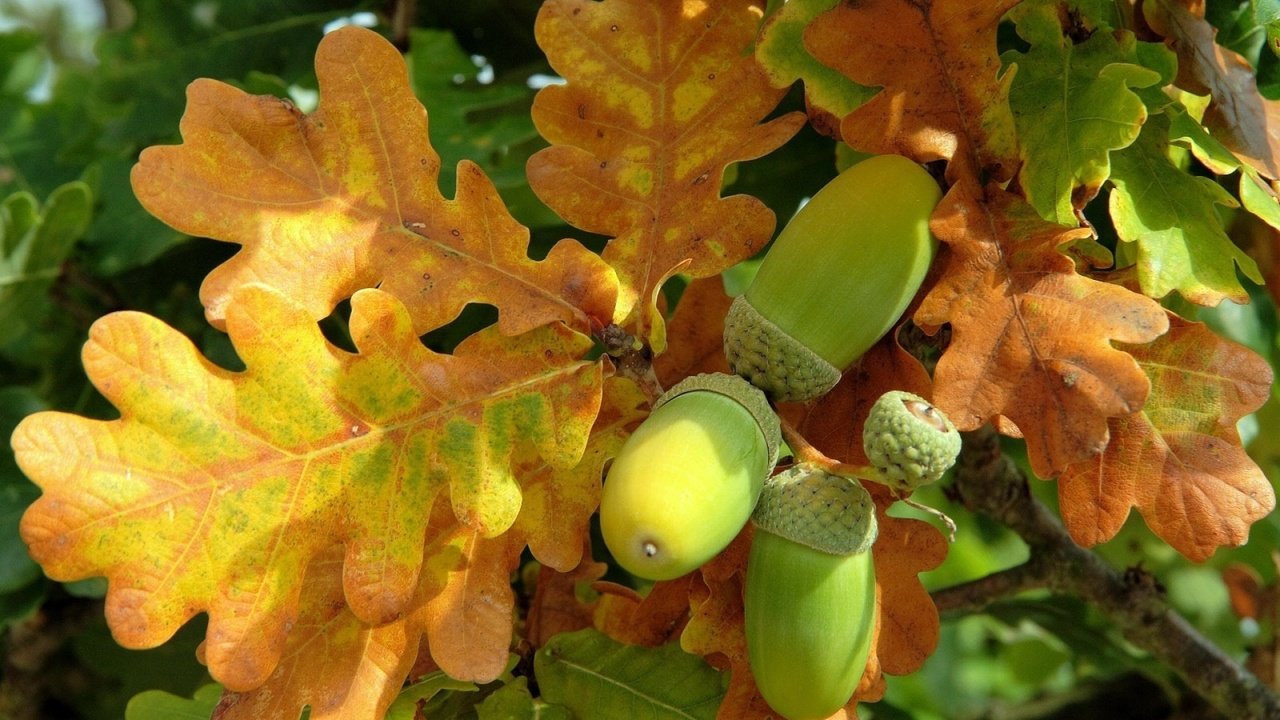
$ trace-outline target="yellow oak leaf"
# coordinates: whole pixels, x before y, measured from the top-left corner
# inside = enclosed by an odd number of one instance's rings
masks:
[[[423,635],[422,598],[435,594],[445,581],[441,573],[423,573],[413,610],[402,618],[374,628],[360,621],[347,607],[343,593],[343,547],[335,546],[314,558],[303,582],[302,601],[279,664],[263,685],[246,692],[225,691],[212,720],[267,720],[273,718],[293,720],[308,706],[312,720],[337,720],[381,717],[396,697],[417,656]]]
[[[297,619],[303,574],[311,560],[339,542],[345,546],[342,587],[355,617],[374,626],[402,616],[418,588],[429,509],[446,489],[454,513],[473,533],[490,538],[507,530],[518,515],[521,493],[511,469],[522,445],[531,445],[549,463],[565,469],[578,463],[600,404],[602,363],[579,360],[592,343],[557,322],[510,339],[491,328],[467,339],[453,355],[438,355],[422,346],[405,306],[384,291],[363,289],[352,298],[351,332],[358,354],[329,346],[308,312],[265,285],[246,285],[227,306],[227,329],[246,370],[232,373],[208,363],[182,335],[152,317],[132,312],[113,313],[94,324],[83,360],[94,385],[122,412],[119,420],[97,421],[49,411],[27,416],[14,433],[13,444],[20,467],[45,492],[22,517],[21,532],[35,559],[57,580],[104,576],[108,579],[107,616],[117,641],[128,647],[157,646],[197,612],[209,612],[207,655],[212,675],[233,691],[251,690],[270,676],[281,654],[287,629]]]
[[[602,472],[605,462],[614,457],[633,429],[648,413],[649,402],[639,388],[630,380],[614,376],[604,380],[601,406],[587,443],[582,460],[571,468],[558,468],[533,454],[516,468],[521,481],[523,497],[521,508],[513,529],[526,537],[530,551],[538,561],[561,572],[568,572],[581,563],[583,549],[582,538],[587,535],[591,517],[599,504]]]
[[[448,572],[445,587],[426,604],[426,624],[432,658],[449,676],[459,680],[487,683],[497,678],[505,669],[510,651],[515,598],[511,586],[510,576],[517,566],[524,544],[518,533],[510,532],[494,538],[486,538],[476,531],[463,527],[450,540],[462,561]]]
[[[534,32],[551,65],[568,83],[545,88],[536,96],[532,113],[537,129],[553,146],[533,155],[528,164],[529,183],[539,197],[571,225],[611,238],[602,255],[617,272],[621,284],[618,313],[631,334],[647,339],[657,353],[667,346],[656,298],[661,285],[678,270],[699,278],[713,275],[754,254],[770,239],[775,220],[772,212],[756,198],[740,195],[724,198],[719,195],[726,165],[759,157],[784,144],[804,123],[803,113],[791,113],[761,124],[785,92],[774,88],[749,53],[763,10],[752,0],[661,0],[551,0],[542,6]]]
[[[842,3],[813,21],[804,34],[806,46],[819,61],[836,69],[858,84],[883,87],[882,91],[845,117],[840,128],[844,141],[856,149],[875,154],[901,154],[922,163],[942,159],[954,162],[947,172],[951,178],[984,172],[995,178],[1008,179],[1017,167],[1016,135],[1008,94],[1013,72],[1001,73],[995,33],[1000,19],[1018,0],[976,3],[965,0],[864,0]]]
[[[288,102],[269,96],[253,96],[215,80],[199,79],[188,88],[188,105],[180,126],[184,144],[146,148],[131,175],[135,193],[149,212],[182,232],[240,244],[244,249],[207,276],[200,293],[210,321],[221,328],[234,290],[249,282],[270,284],[301,304],[311,318],[322,318],[356,289],[377,286],[402,300],[420,332],[431,328],[438,317],[453,319],[469,301],[497,306],[500,328],[510,336],[556,320],[588,333],[612,321],[617,278],[599,257],[574,241],[559,242],[542,262],[527,258],[529,231],[510,216],[494,187],[477,165],[466,160],[458,165],[456,198],[445,199],[439,189],[440,158],[428,141],[426,112],[412,94],[403,57],[391,44],[372,31],[352,26],[327,34],[318,47],[316,61],[320,98],[318,110],[306,116]]]
[[[1270,395],[1273,374],[1266,360],[1244,347],[1225,340],[1201,324],[1189,322],[1170,314],[1170,332],[1148,345],[1127,348],[1151,380],[1152,392],[1141,412],[1110,419],[1111,441],[1102,455],[1067,467],[1059,482],[1061,515],[1075,542],[1089,547],[1112,538],[1135,506],[1153,531],[1185,556],[1198,562],[1208,559],[1219,546],[1244,544],[1252,524],[1275,508],[1275,493],[1263,472],[1244,451],[1235,426],[1240,417],[1261,407]]]
[[[1045,223],[1025,201],[992,185],[985,192],[967,179],[953,186],[934,213],[930,228],[946,245],[942,273],[913,316],[923,328],[951,325],[951,340],[936,366],[932,400],[964,431],[1004,416],[1025,436],[1032,469],[1041,477],[1055,476],[1068,466],[1100,453],[1108,442],[1107,419],[1135,412],[1146,399],[1150,383],[1134,359],[1111,343],[1142,344],[1153,340],[1169,329],[1165,313],[1155,301],[1119,286],[1077,275],[1075,262],[1059,248],[1091,232]]]

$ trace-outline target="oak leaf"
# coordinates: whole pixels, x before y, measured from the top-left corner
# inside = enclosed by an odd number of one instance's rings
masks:
[[[552,146],[535,154],[528,163],[529,182],[540,198],[571,225],[610,237],[602,256],[616,270],[621,284],[618,313],[631,334],[647,339],[656,353],[667,347],[656,298],[663,283],[678,270],[698,278],[713,275],[754,254],[770,239],[774,225],[774,214],[757,199],[743,195],[719,197],[726,165],[759,157],[780,146],[803,125],[803,115],[794,112],[761,124],[784,92],[772,87],[747,50],[754,38],[762,10],[752,0],[727,0],[712,3],[669,0],[551,0],[542,6],[535,28],[536,37],[552,66],[568,83],[541,89],[532,108],[535,125]]]
[[[874,94],[877,90],[853,82],[837,71],[819,62],[803,45],[803,34],[806,27],[819,15],[835,6],[839,0],[791,0],[775,10],[764,22],[756,48],[756,57],[775,88],[786,88],[801,79],[804,84],[806,105],[811,126],[825,135],[839,138],[839,121]]]
[[[1025,54],[1010,50],[1002,56],[1006,63],[1017,63],[1018,71],[1011,86],[1010,101],[1019,137],[1022,162],[1019,180],[1028,202],[1046,219],[1064,225],[1079,225],[1077,214],[1097,194],[1110,173],[1110,152],[1128,146],[1137,138],[1149,110],[1134,89],[1163,83],[1160,73],[1139,64],[1136,40],[1132,33],[1095,32],[1081,44],[1064,34],[1056,4],[1023,4],[1015,12],[1018,32],[1031,46]]]
[[[996,47],[996,28],[1002,16],[1017,0],[977,3],[966,0],[866,0],[855,3],[841,3],[815,20],[804,34],[807,49],[821,62],[836,69],[860,85],[884,87],[881,92],[844,118],[840,129],[844,141],[858,150],[878,154],[901,154],[922,163],[942,159],[961,162],[947,171],[949,177],[986,171],[997,179],[1009,178],[1018,164],[1014,125],[1008,97],[1012,72],[1001,73]]]
[[[1132,507],[1136,507],[1156,534],[1188,558],[1203,562],[1220,546],[1244,544],[1251,524],[1274,509],[1275,495],[1265,475],[1243,450],[1235,424],[1242,416],[1259,408],[1271,394],[1272,371],[1267,361],[1246,348],[1221,338],[1203,325],[1170,315],[1170,332],[1148,345],[1127,348],[1151,380],[1151,393],[1142,411],[1110,420],[1111,441],[1103,455],[1069,466],[1058,481],[1062,517],[1074,540],[1087,547],[1108,540],[1120,530]]]
[[[314,558],[303,582],[302,603],[278,665],[262,686],[246,692],[225,691],[212,720],[265,720],[269,718],[297,718],[305,707],[310,707],[310,717],[316,720],[340,720],[353,717],[381,717],[396,697],[416,657],[424,632],[420,609],[389,623],[374,628],[360,621],[347,607],[342,591],[343,553],[341,546],[334,546]],[[428,581],[425,573],[418,598],[431,595],[444,582],[441,576]]]
[[[1149,381],[1132,357],[1111,343],[1147,343],[1167,331],[1168,322],[1159,304],[1127,289],[1078,275],[1074,262],[1059,247],[1089,235],[1090,230],[1067,228],[1045,222],[1021,199],[992,185],[985,193],[967,180],[953,186],[936,210],[930,227],[947,248],[941,277],[917,309],[914,321],[926,328],[951,325],[951,340],[935,368],[933,400],[962,430],[972,430],[1001,416],[1014,423],[1026,439],[1028,456],[1035,473],[1045,478],[1102,451],[1108,440],[1107,419],[1136,412],[1148,395]]]
[[[84,352],[85,369],[101,393],[121,411],[121,419],[106,422],[49,412],[28,416],[14,433],[13,443],[20,467],[45,492],[22,518],[22,536],[49,576],[64,580],[103,575],[108,578],[107,616],[118,642],[131,648],[159,645],[196,612],[209,612],[207,662],[214,676],[235,692],[254,688],[269,676],[278,661],[287,629],[297,616],[302,577],[309,561],[338,542],[346,545],[342,587],[351,610],[363,623],[380,624],[401,616],[418,587],[428,510],[446,488],[456,517],[481,536],[497,536],[515,521],[521,493],[511,468],[519,446],[531,443],[548,462],[565,469],[578,463],[600,403],[602,365],[578,360],[591,342],[557,323],[508,339],[492,328],[471,337],[449,357],[422,347],[405,307],[388,293],[364,289],[352,298],[351,334],[359,353],[347,353],[328,345],[308,312],[265,285],[247,285],[226,308],[231,341],[248,369],[238,374],[214,367],[183,336],[149,316],[128,312],[111,314],[94,325]]]
[[[1259,92],[1253,69],[1244,57],[1216,43],[1217,30],[1203,17],[1203,10],[1198,14],[1171,0],[1154,0],[1142,3],[1142,12],[1148,24],[1165,39],[1178,56],[1177,86],[1212,99],[1203,117],[1206,126],[1239,157],[1268,178],[1280,180],[1280,103],[1263,98]]]
[[[1137,245],[1137,275],[1143,294],[1160,299],[1174,290],[1193,303],[1212,307],[1225,299],[1238,303],[1248,302],[1248,294],[1237,279],[1236,268],[1258,284],[1264,281],[1255,261],[1234,244],[1223,228],[1216,206],[1239,207],[1239,203],[1221,186],[1210,178],[1187,175],[1170,162],[1167,153],[1170,130],[1170,118],[1162,114],[1150,119],[1134,144],[1112,155],[1110,214],[1119,238]]]
[[[515,472],[521,480],[522,502],[513,530],[526,537],[528,546],[536,560],[561,572],[567,572],[578,566],[583,557],[582,538],[587,535],[591,518],[599,504],[602,472],[605,463],[616,455],[630,433],[648,414],[648,400],[634,382],[615,376],[604,379],[601,405],[592,428],[581,460],[571,467],[560,467],[527,448]]]
[[[188,88],[188,105],[180,126],[184,144],[145,149],[131,175],[135,193],[148,211],[180,231],[243,245],[242,251],[208,275],[200,291],[210,322],[221,327],[234,289],[248,282],[268,283],[299,302],[313,319],[323,317],[358,288],[379,286],[405,303],[420,332],[439,314],[454,318],[469,301],[496,305],[502,330],[511,336],[549,322],[562,321],[583,332],[608,324],[613,317],[616,279],[600,258],[572,240],[558,243],[543,262],[527,258],[528,230],[511,218],[492,183],[473,162],[458,163],[456,198],[444,199],[439,190],[440,157],[428,142],[427,115],[410,90],[404,59],[391,44],[372,31],[350,26],[328,34],[315,54],[320,97],[318,110],[306,116],[289,103],[271,96],[252,96],[215,80],[199,79]]]

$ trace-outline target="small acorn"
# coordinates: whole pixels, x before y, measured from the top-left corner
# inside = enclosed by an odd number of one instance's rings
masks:
[[[937,481],[955,462],[961,448],[961,437],[954,425],[940,410],[919,396],[903,391],[891,391],[882,395],[871,408],[864,426],[863,437],[864,450],[872,466],[876,468],[879,481],[895,489],[909,492],[922,485]]]
[[[688,377],[660,396],[651,413],[628,439],[611,465],[601,494],[600,513],[602,535],[611,553],[622,567],[638,577],[656,580],[677,578],[704,564],[726,547],[746,524],[757,502],[765,479],[775,465],[781,440],[779,422],[762,392],[739,377],[717,373]]]
[[[927,223],[942,194],[936,182],[922,167],[902,156],[873,156],[845,170],[815,194],[778,235],[746,292],[735,300],[725,320],[724,349],[733,370],[779,401],[804,401],[823,395],[837,383],[842,372],[894,326],[919,288],[935,255],[937,243]]]
[[[802,463],[768,480],[752,519],[756,528],[748,561],[744,606],[744,621],[750,667],[758,688],[771,708],[790,720],[826,718],[848,702],[867,665],[875,623],[875,578],[871,548],[879,531],[871,495],[858,483]]]

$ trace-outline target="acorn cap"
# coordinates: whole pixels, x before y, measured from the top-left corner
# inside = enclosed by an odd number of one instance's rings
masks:
[[[757,311],[744,294],[735,299],[725,319],[724,351],[730,367],[738,374],[765,391],[776,400],[786,402],[802,402],[821,396],[834,387],[841,378],[841,370],[804,345]]]
[[[863,432],[864,450],[871,464],[879,470],[885,483],[897,489],[912,490],[921,485],[937,481],[955,462],[961,447],[961,437],[952,422],[937,408],[919,396],[903,391],[891,391],[881,396],[870,410]]]
[[[652,412],[680,395],[695,391],[709,391],[725,396],[735,401],[747,410],[755,420],[764,438],[768,453],[767,469],[771,469],[777,461],[782,441],[780,422],[762,391],[739,376],[720,373],[705,373],[684,378],[666,391],[654,402]]]
[[[757,528],[825,553],[836,555],[852,555],[869,550],[876,540],[878,529],[873,500],[868,492],[856,481],[828,473],[816,467],[800,464],[776,475],[766,482],[752,519]]]

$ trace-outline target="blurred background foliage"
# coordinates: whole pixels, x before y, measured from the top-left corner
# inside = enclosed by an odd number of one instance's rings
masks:
[[[115,413],[86,381],[78,355],[92,320],[117,310],[144,310],[186,333],[209,358],[231,369],[240,365],[224,335],[206,325],[196,291],[204,275],[233,252],[233,246],[185,237],[148,216],[133,197],[127,174],[142,147],[177,142],[186,84],[207,76],[259,93],[287,97],[306,111],[316,106],[312,53],[324,32],[349,22],[374,27],[406,51],[414,88],[429,110],[431,141],[445,161],[441,186],[451,195],[453,165],[472,158],[491,176],[516,217],[533,230],[535,256],[561,237],[577,236],[535,198],[524,179],[525,160],[543,145],[527,113],[537,87],[557,80],[532,39],[538,0],[475,0],[463,3],[357,2],[342,0],[0,0],[0,436],[7,437],[22,416],[46,408],[107,418]],[[1172,675],[1125,643],[1106,621],[1077,599],[1034,594],[998,603],[983,615],[944,615],[941,645],[920,673],[890,680],[886,701],[863,709],[873,718],[1199,717]],[[132,697],[131,719],[207,716],[218,695],[209,689],[190,699],[210,679],[194,657],[203,624],[196,620],[163,647],[147,651],[124,650],[112,642],[101,613],[102,582],[57,583],[44,578],[17,535],[19,517],[38,492],[20,473],[6,444],[0,454],[0,718],[122,718]],[[1118,568],[1139,566],[1156,576],[1176,608],[1224,651],[1243,660],[1251,647],[1275,646],[1274,628],[1266,621],[1237,617],[1223,572],[1228,567],[1242,608],[1242,587],[1274,588],[1280,519],[1274,514],[1255,525],[1249,545],[1219,552],[1203,566],[1189,563],[1152,535],[1138,518],[1098,551]],[[728,191],[754,193],[785,219],[836,171],[833,143],[807,130],[772,156],[732,169]],[[945,483],[917,494],[918,500],[949,511],[960,528],[946,563],[924,578],[929,589],[943,588],[1018,564],[1028,551],[1012,533],[947,501]],[[1264,48],[1266,32],[1254,23],[1251,2],[1208,2],[1208,17],[1220,29],[1219,40],[1255,63],[1264,95],[1280,98],[1280,62]],[[1277,364],[1276,306],[1266,289],[1254,288],[1252,305],[1186,310]],[[485,689],[430,676],[414,688],[443,717],[497,717],[508,698],[530,694],[520,678]],[[1251,452],[1273,481],[1280,476],[1280,405],[1274,400],[1240,426]],[[445,350],[494,316],[480,307],[425,340]],[[342,308],[324,323],[329,335],[342,338]],[[1260,230],[1242,218],[1236,229],[1243,245]],[[1042,501],[1056,505],[1054,484],[1035,483]],[[803,107],[795,91],[779,111]]]

